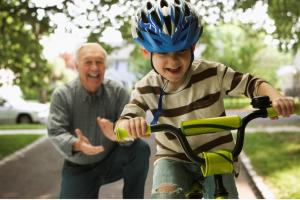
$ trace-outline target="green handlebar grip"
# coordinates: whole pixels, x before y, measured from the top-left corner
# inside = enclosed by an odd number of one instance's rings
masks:
[[[278,113],[275,111],[273,107],[269,107],[268,109],[267,107],[267,113],[268,117],[278,117]],[[294,113],[298,115],[300,115],[300,104],[299,100],[295,100],[295,108]]]
[[[227,130],[231,130],[238,129],[241,125],[241,117],[237,115],[232,115],[234,116],[228,116],[212,118],[190,120],[188,120],[181,123],[181,129],[183,133],[187,136],[197,135],[201,134],[212,133]]]
[[[134,139],[134,138],[130,136],[128,132],[123,128],[117,128],[116,130],[116,134],[117,140],[118,142],[133,141]],[[151,133],[151,129],[149,125],[147,125],[146,135],[150,135]]]

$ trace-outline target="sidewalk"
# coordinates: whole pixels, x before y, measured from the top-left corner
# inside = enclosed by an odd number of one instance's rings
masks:
[[[29,198],[33,199],[38,198],[58,198],[60,183],[60,173],[63,160],[60,155],[50,142],[47,137],[43,137],[29,146],[13,155],[1,161],[0,162],[0,198],[16,198],[14,199],[22,198],[24,199]],[[241,199],[254,199],[258,198],[254,193],[251,187],[250,181],[245,172],[244,168],[242,168],[240,175],[237,179],[237,185]],[[122,198],[122,192],[123,182],[119,181],[102,187],[100,193],[101,194],[100,198],[104,199],[117,198]],[[150,198],[150,193],[152,180],[153,166],[152,167],[153,159],[153,155],[152,158],[145,189],[145,198]],[[154,153],[154,144],[149,140],[151,145],[152,153]]]

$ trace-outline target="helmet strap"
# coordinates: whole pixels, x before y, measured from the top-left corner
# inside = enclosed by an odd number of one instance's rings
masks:
[[[150,52],[150,61],[152,69],[158,74],[159,74],[155,68],[153,64],[153,52]]]

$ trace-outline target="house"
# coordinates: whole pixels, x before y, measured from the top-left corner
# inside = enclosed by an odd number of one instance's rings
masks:
[[[292,65],[284,65],[279,68],[277,72],[279,79],[280,86],[283,93],[288,96],[296,97],[300,97],[300,50],[298,50],[293,61]]]
[[[129,89],[132,89],[136,80],[136,76],[131,72],[129,70],[130,65],[129,60],[130,54],[133,50],[134,49],[134,45],[128,45],[126,46],[121,48],[114,51],[108,55],[107,62],[108,67],[106,71],[105,77],[109,79],[115,80],[117,81]]]

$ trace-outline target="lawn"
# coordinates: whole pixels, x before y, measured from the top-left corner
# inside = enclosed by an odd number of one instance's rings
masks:
[[[46,127],[46,125],[42,124],[0,124],[0,130],[16,129],[45,129]]]
[[[0,135],[0,160],[9,155],[20,149],[21,149],[39,138],[43,136],[42,135],[30,134],[18,134],[14,135]]]
[[[300,184],[298,184],[300,180],[300,132],[296,133],[283,133],[282,132],[269,134],[265,133],[260,133],[250,134],[246,135],[244,150],[249,158],[257,174],[261,176],[265,180],[266,184],[270,186],[275,194],[275,198],[281,199],[284,198],[300,198]]]
[[[251,100],[247,98],[242,97],[238,98],[230,97],[228,97],[224,99],[224,105],[226,109],[237,109],[251,107]]]

